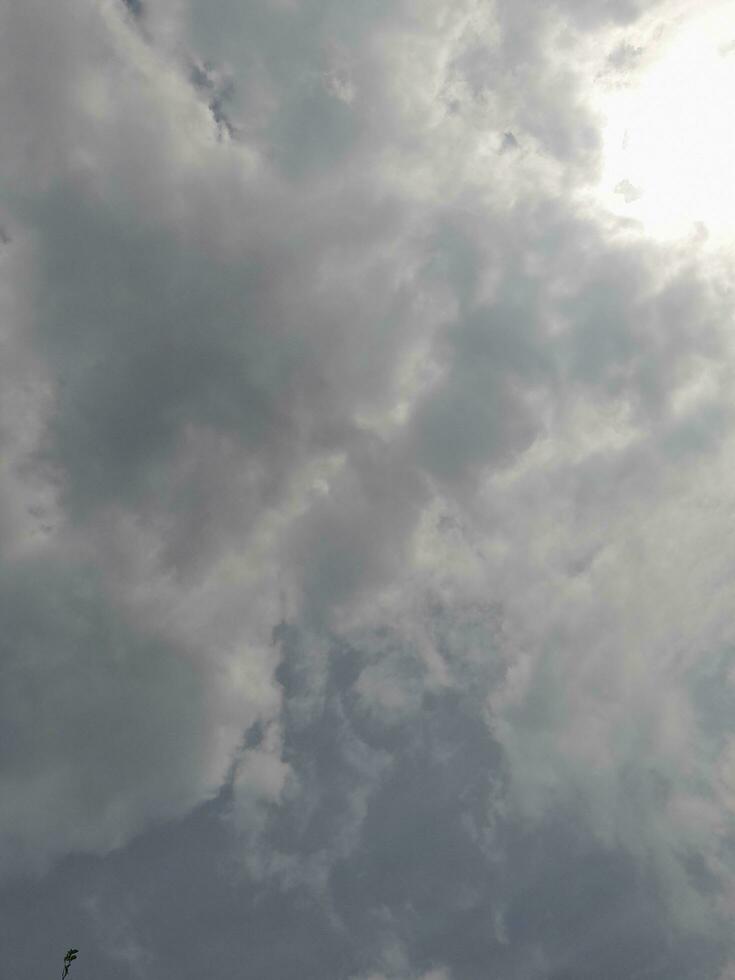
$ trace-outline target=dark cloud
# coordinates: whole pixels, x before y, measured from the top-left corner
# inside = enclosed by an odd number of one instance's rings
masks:
[[[145,8],[142,0],[121,0],[134,17],[142,17]]]
[[[42,562],[30,560],[7,564],[2,575],[2,728],[3,814],[1,846],[3,873],[45,869],[48,859],[78,848],[99,850],[122,842],[144,825],[192,806],[203,795],[216,790],[223,771],[210,771],[209,784],[191,785],[191,763],[204,775],[212,747],[207,716],[207,685],[198,666],[181,657],[166,637],[145,631],[99,587],[93,568],[73,561],[71,555],[45,556]]]
[[[504,133],[500,151],[502,153],[517,149],[519,145],[517,140],[512,132],[509,131]]]
[[[356,649],[333,648],[316,698],[312,658],[293,629],[282,626],[277,635],[286,655],[279,675],[286,697],[283,755],[293,772],[294,786],[287,799],[271,809],[255,848],[270,860],[275,878],[235,870],[229,829],[234,801],[231,788],[181,822],[143,836],[126,850],[103,861],[77,858],[63,863],[47,879],[41,907],[52,921],[57,944],[70,929],[85,950],[85,967],[113,976],[197,977],[202,974],[256,976],[271,972],[286,977],[409,975],[487,976],[488,970],[507,976],[585,977],[594,962],[603,976],[679,977],[716,975],[723,958],[722,946],[671,933],[656,885],[626,852],[601,846],[572,807],[560,807],[535,826],[519,826],[503,805],[508,774],[502,750],[482,720],[481,699],[471,693],[428,693],[398,721],[368,714],[359,691],[361,675],[376,659]],[[7,927],[27,915],[26,904],[38,900],[28,886],[18,886],[2,918]],[[35,969],[38,954],[7,943],[8,962],[20,976]],[[60,926],[54,906],[63,894]],[[387,651],[381,657],[406,657],[400,650]],[[44,935],[41,949],[54,951]],[[345,826],[353,828],[347,849]]]

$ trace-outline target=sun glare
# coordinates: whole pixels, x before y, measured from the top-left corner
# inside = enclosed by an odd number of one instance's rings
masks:
[[[735,0],[708,3],[702,0],[675,25],[665,28],[649,66],[631,75],[631,84],[605,93],[600,108],[605,119],[603,170],[599,187],[603,205],[614,213],[640,222],[645,233],[663,239],[708,238],[718,245],[735,245],[735,10]]]

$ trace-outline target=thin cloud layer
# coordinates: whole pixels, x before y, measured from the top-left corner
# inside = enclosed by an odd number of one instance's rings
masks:
[[[0,262],[0,626],[0,870],[8,924],[30,936],[34,901],[65,902],[64,926],[80,924],[90,966],[112,977],[261,976],[409,980],[653,976],[726,978],[731,949],[734,783],[731,534],[733,442],[730,270],[698,241],[664,247],[592,206],[585,194],[598,178],[602,145],[589,79],[636,63],[637,3],[290,3],[72,1],[62,9],[34,0],[0,12],[2,175]],[[28,949],[10,951],[14,976],[38,975]]]

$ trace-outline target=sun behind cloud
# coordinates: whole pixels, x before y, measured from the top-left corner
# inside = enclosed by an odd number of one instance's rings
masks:
[[[663,23],[659,38],[653,41],[650,62],[639,71],[635,62],[649,57],[648,48],[622,44],[611,61],[624,73],[627,83],[607,90],[599,102],[604,121],[603,140],[603,162],[599,188],[602,204],[617,214],[641,222],[644,232],[658,239],[673,240],[695,235],[721,245],[735,238],[735,195],[732,191],[732,175],[735,164],[735,131],[732,125],[732,94],[735,89],[735,2],[690,4]]]

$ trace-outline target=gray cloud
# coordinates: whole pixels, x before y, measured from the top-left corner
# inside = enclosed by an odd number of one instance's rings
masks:
[[[614,189],[615,193],[620,194],[625,202],[626,203],[631,203],[637,200],[641,197],[641,191],[637,188],[626,178],[618,183]]]
[[[644,52],[642,47],[633,45],[623,40],[619,45],[617,45],[609,55],[607,61],[611,69],[622,72],[629,71],[637,67]]]
[[[223,771],[210,771],[209,785],[191,785],[191,762],[206,781],[212,737],[207,718],[206,689],[196,665],[177,655],[165,638],[144,634],[114,608],[95,580],[91,568],[74,567],[67,556],[44,556],[44,561],[22,561],[6,569],[2,586],[3,680],[2,709],[3,779],[2,851],[4,871],[43,868],[47,858],[77,847],[94,848],[123,840],[152,819],[161,819],[188,807],[217,788]]]
[[[621,34],[644,10],[636,3],[380,3],[126,3],[74,1],[63,11],[33,0],[0,14],[4,152],[0,263],[0,625],[0,866],[8,967],[18,978],[38,974],[37,953],[77,944],[85,969],[112,977],[326,976],[366,980],[472,980],[492,973],[506,978],[728,977],[735,785],[731,712],[732,299],[726,258],[718,265],[700,242],[668,247],[627,232],[579,194],[597,178],[602,143],[580,64],[598,49],[601,72],[630,63]],[[53,925],[39,941],[37,907]]]

